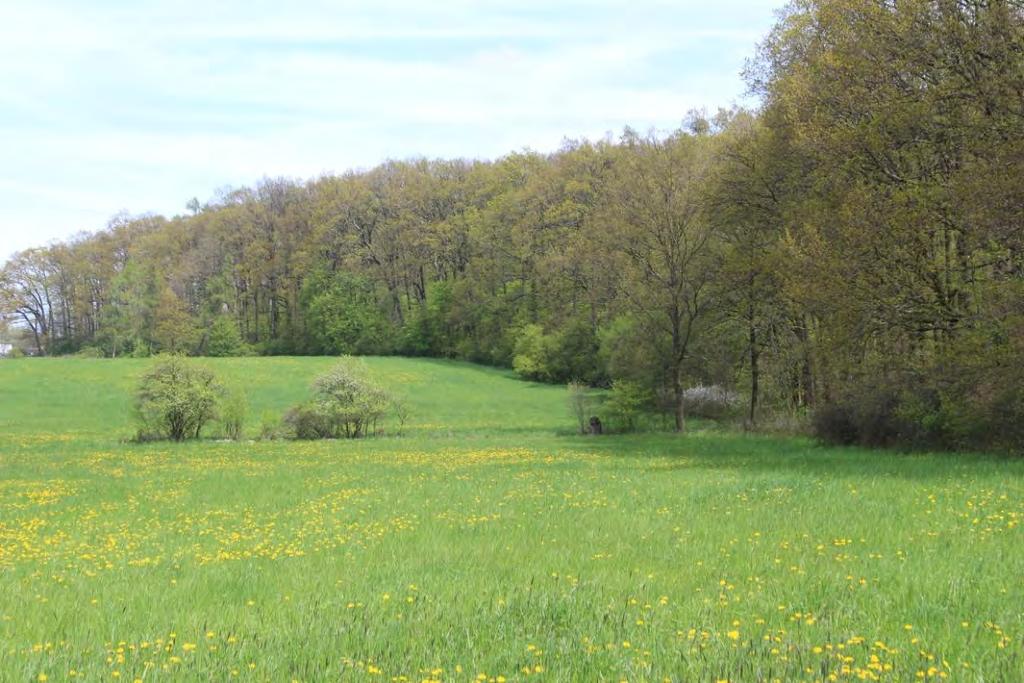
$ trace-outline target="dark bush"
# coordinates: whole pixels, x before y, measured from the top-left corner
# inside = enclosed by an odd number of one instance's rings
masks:
[[[823,442],[835,444],[855,444],[872,447],[896,446],[914,449],[956,450],[977,449],[1019,453],[1024,449],[1024,370],[1011,353],[1000,355],[980,349],[950,347],[939,362],[889,375],[883,383],[849,382],[825,404],[818,406],[813,415],[813,432]]]
[[[293,407],[286,413],[283,419],[283,423],[293,437],[302,440],[309,440],[335,438],[339,435],[337,430],[333,428],[327,414],[314,403],[305,403]]]
[[[812,417],[812,427],[815,435],[821,442],[837,445],[852,445],[857,443],[859,438],[859,431],[851,410],[847,405],[835,403],[829,403],[815,410]]]
[[[829,402],[818,407],[812,418],[812,425],[816,436],[823,442],[840,445],[855,444],[870,447],[884,447],[896,445],[909,445],[911,434],[915,431],[912,426],[900,413],[900,396],[898,391],[888,386],[848,384],[840,395]]]

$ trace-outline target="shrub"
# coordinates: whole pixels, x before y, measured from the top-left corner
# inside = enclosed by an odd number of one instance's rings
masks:
[[[651,392],[639,383],[625,380],[616,380],[613,384],[604,407],[619,429],[623,431],[634,431],[637,427],[637,421],[651,401]]]
[[[823,442],[838,445],[852,445],[858,442],[859,431],[852,412],[847,405],[836,403],[830,403],[817,408],[812,415],[812,428],[816,437]]]
[[[248,404],[245,394],[238,390],[228,392],[223,400],[221,408],[221,423],[224,434],[227,438],[238,441],[241,437],[248,410]]]
[[[381,387],[369,378],[365,364],[351,357],[343,357],[333,368],[315,380],[312,387],[314,396],[312,400],[294,407],[286,415],[284,421],[296,438],[303,439],[336,438],[357,438],[376,433],[378,423],[395,405],[393,398]]]
[[[180,441],[190,438],[198,438],[203,427],[216,417],[218,407],[224,391],[214,374],[206,368],[191,363],[180,357],[173,356],[161,360],[140,378],[136,394],[135,408],[139,426],[137,438],[141,440],[166,439]]]
[[[555,338],[551,335],[546,335],[540,325],[532,324],[522,328],[516,339],[513,361],[513,369],[523,378],[539,381],[552,381],[556,375],[557,371],[552,365],[552,361],[557,349]]]
[[[268,411],[264,411],[261,416],[260,423],[260,429],[259,436],[260,440],[274,440],[282,437],[282,424],[275,413]]]
[[[914,430],[912,422],[900,413],[901,399],[898,389],[888,384],[850,383],[838,396],[816,409],[812,422],[816,436],[824,442],[839,445],[856,444],[869,447],[883,447],[901,444],[909,446]]]
[[[684,407],[687,415],[719,420],[734,415],[742,405],[742,401],[737,393],[719,385],[698,385],[686,389],[683,394]]]
[[[301,298],[306,314],[308,328],[317,350],[330,354],[341,353],[362,353],[379,352],[389,344],[390,323],[378,303],[373,284],[369,279],[342,271],[332,272],[317,270],[308,275],[305,281]]]
[[[392,399],[392,408],[397,424],[397,432],[400,436],[404,430],[406,424],[409,416],[408,402],[403,398],[396,398],[398,397]]]
[[[519,329],[515,341],[513,367],[520,376],[529,379],[547,382],[562,382],[572,379],[592,383],[606,379],[600,367],[598,340],[591,325],[585,321],[568,320],[555,332],[547,335],[540,325],[527,325]]]
[[[592,417],[594,400],[590,388],[584,383],[576,381],[572,381],[567,384],[568,396],[568,402],[570,410],[577,421],[580,435],[589,433],[590,418]]]
[[[318,404],[311,402],[295,406],[288,410],[283,419],[284,424],[294,438],[302,440],[309,440],[331,438],[338,438],[338,432],[333,427],[326,411],[322,409]]]
[[[105,354],[102,349],[94,346],[84,346],[73,355],[77,358],[90,359],[97,359],[104,358]]]
[[[1024,454],[1024,366],[1024,315],[1009,315],[997,326],[981,326],[962,329],[916,363],[894,367],[877,358],[868,358],[839,384],[833,384],[827,404],[817,406],[814,416],[814,430],[819,439],[832,443],[853,443],[862,445],[951,450],[979,449]]]

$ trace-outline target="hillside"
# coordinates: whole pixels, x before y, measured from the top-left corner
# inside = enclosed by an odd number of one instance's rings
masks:
[[[439,360],[372,357],[365,359],[375,376],[408,402],[410,417],[405,431],[423,437],[525,432],[548,433],[572,431],[574,424],[566,406],[564,387],[518,381],[510,372],[466,363]],[[114,441],[132,436],[132,392],[139,376],[154,360],[46,358],[0,364],[0,434],[72,434],[102,441]],[[266,412],[279,416],[290,406],[306,398],[313,378],[337,360],[329,357],[275,357],[207,359],[200,361],[215,370],[229,386],[244,387],[251,408],[247,436],[257,437],[260,417]]]

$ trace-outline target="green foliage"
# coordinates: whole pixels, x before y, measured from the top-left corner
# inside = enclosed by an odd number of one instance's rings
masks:
[[[250,347],[245,343],[232,316],[222,313],[213,318],[208,331],[203,354],[210,357],[223,357],[249,355],[251,351]]]
[[[602,407],[619,431],[630,432],[637,429],[640,418],[649,407],[653,398],[649,389],[639,383],[626,380],[615,380]]]
[[[616,317],[602,328],[599,337],[599,357],[609,377],[613,380],[626,380],[643,384],[649,387],[655,387],[665,380],[667,351],[656,336],[650,334],[634,317],[626,315]]]
[[[338,438],[344,434],[341,430],[336,429],[324,407],[314,402],[309,402],[294,406],[287,411],[283,418],[283,424],[287,427],[292,438],[303,440],[330,439]]]
[[[457,313],[454,309],[455,297],[452,285],[448,282],[437,282],[427,292],[425,300],[411,311],[403,331],[401,352],[411,355],[424,355],[442,357],[453,357],[458,355],[456,347],[458,340],[456,331],[457,321]]]
[[[532,380],[547,382],[564,382],[575,378],[591,384],[604,377],[600,367],[597,338],[590,326],[579,321],[570,321],[556,333],[546,334],[540,325],[526,325],[517,333],[512,366],[520,376]]]
[[[225,436],[232,440],[239,440],[243,433],[248,410],[248,401],[244,392],[236,388],[226,392],[221,402],[220,409],[220,420]]]
[[[386,351],[388,325],[374,294],[372,283],[365,278],[342,271],[332,273],[319,271],[312,274],[305,282],[303,296],[309,329],[317,351],[333,355],[379,353]]]
[[[170,353],[193,353],[200,338],[200,333],[195,321],[182,300],[170,287],[166,286],[159,293],[153,312],[152,341],[158,351]]]
[[[282,423],[280,417],[272,411],[267,410],[262,413],[260,420],[260,426],[259,439],[265,441],[281,438],[283,431]]]
[[[1021,228],[1024,166],[1024,16],[1014,2],[803,0],[787,7],[747,68],[749,85],[760,97],[757,111],[690,112],[682,129],[644,136],[627,127],[616,141],[570,141],[554,153],[515,152],[492,162],[415,159],[303,183],[271,177],[175,217],[121,217],[96,235],[17,253],[0,270],[0,317],[23,349],[50,356],[98,346],[108,357],[144,356],[159,351],[238,356],[250,346],[266,354],[401,354],[463,359],[512,367],[523,377],[546,382],[635,382],[656,396],[655,406],[682,430],[691,409],[733,418],[733,412],[686,405],[685,389],[698,383],[738,388],[747,425],[817,411],[821,422],[852,425],[854,442],[1008,449],[1020,442],[1017,374],[1024,352],[1007,341],[1024,309],[1024,232]],[[976,358],[1000,357],[999,368]]]
[[[523,327],[517,337],[513,362],[513,367],[518,374],[527,379],[542,381],[553,381],[556,370],[551,367],[554,354],[558,351],[553,336],[545,335],[543,329],[540,325],[533,324]]]
[[[382,386],[370,379],[366,365],[358,359],[344,356],[327,372],[316,378],[313,384],[313,400],[293,407],[286,415],[284,421],[297,439],[348,438],[358,438],[377,434],[378,422],[393,408],[393,398]]]
[[[962,450],[980,446],[995,451],[1024,453],[1024,394],[1019,390],[1024,384],[1024,369],[1015,361],[1024,349],[1023,338],[1003,344],[993,344],[982,335],[964,337],[957,346],[947,347],[937,359],[922,366],[889,373],[870,372],[849,380],[814,415],[815,434],[824,442],[836,444],[855,444],[874,447],[895,446],[919,449]]]
[[[135,394],[135,409],[138,425],[137,438],[141,440],[166,439],[181,441],[191,438],[199,438],[202,428],[217,417],[217,412],[225,390],[212,371],[177,356],[171,356],[162,359],[140,378]]]

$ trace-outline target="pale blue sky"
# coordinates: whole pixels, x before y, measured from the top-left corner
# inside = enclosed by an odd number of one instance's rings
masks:
[[[542,151],[556,149],[564,137],[599,137],[624,127],[674,129],[690,108],[725,106],[744,101],[740,68],[772,24],[779,0],[670,1],[666,0],[535,2],[531,0],[388,0],[372,2],[198,0],[6,0],[0,8],[0,260],[15,250],[102,227],[116,212],[180,214],[189,198],[209,199],[219,187],[251,184],[264,175],[305,178],[412,156],[494,158],[525,146]]]

